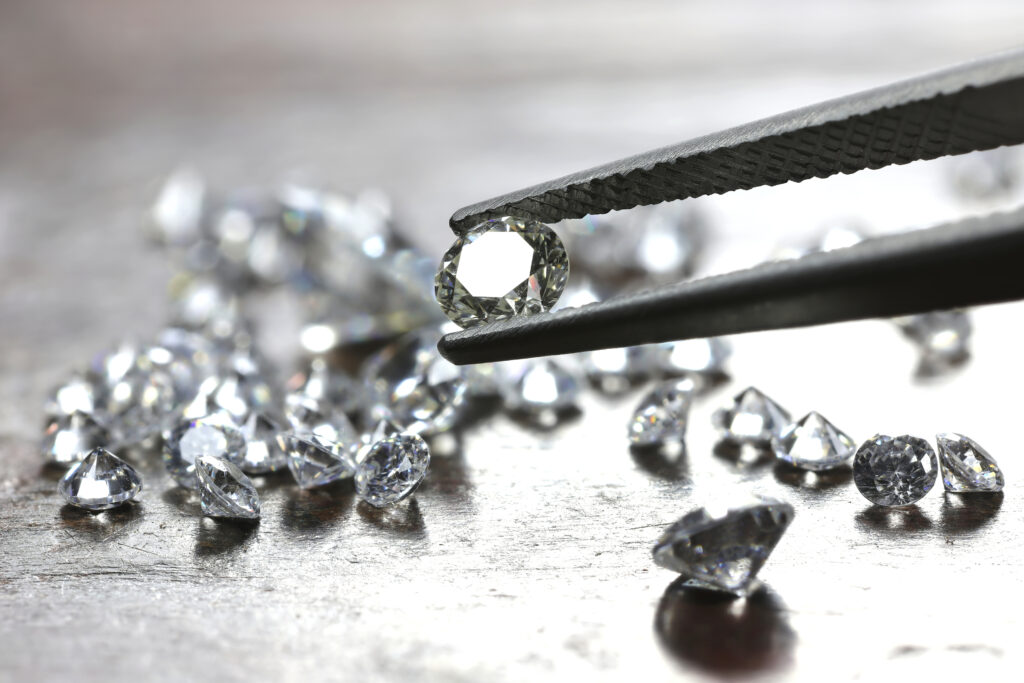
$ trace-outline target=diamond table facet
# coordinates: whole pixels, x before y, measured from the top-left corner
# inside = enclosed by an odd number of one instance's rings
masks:
[[[956,433],[937,434],[938,456],[945,490],[954,493],[981,492],[998,492],[1004,488],[1004,477],[993,457],[974,440]]]
[[[856,444],[850,437],[818,413],[813,411],[789,426],[773,442],[773,449],[779,459],[799,468],[815,471],[831,469],[842,465],[852,457],[856,451]]]
[[[853,465],[854,481],[859,491],[872,503],[885,506],[902,506],[912,504],[924,497],[935,484],[938,468],[935,454],[928,442],[922,439],[906,435],[894,437],[877,435],[862,444],[855,454]]]
[[[195,471],[195,461],[199,456],[212,456],[224,459],[233,463],[243,463],[246,453],[246,442],[242,431],[223,412],[196,419],[182,421],[170,433],[164,444],[163,459],[166,468],[181,486],[194,489],[198,487]]]
[[[721,509],[705,506],[688,513],[665,530],[654,548],[653,555],[655,563],[689,578],[694,586],[741,594],[745,594],[754,579],[792,521],[795,509],[787,503],[770,497],[757,497],[751,501]]]
[[[506,217],[485,221],[463,234],[443,256],[435,281],[435,296],[446,316],[463,328],[475,326],[524,314],[533,314],[550,310],[560,296],[567,280],[569,268],[568,258],[561,240],[547,225],[534,221]]]
[[[69,504],[90,511],[100,511],[117,507],[133,499],[142,489],[142,481],[135,469],[112,453],[102,448],[96,448],[67,472],[59,482],[58,491]]]
[[[239,468],[223,459],[211,456],[200,456],[196,459],[195,468],[199,487],[201,506],[205,516],[245,519],[259,519],[261,511],[259,496],[253,483]]]

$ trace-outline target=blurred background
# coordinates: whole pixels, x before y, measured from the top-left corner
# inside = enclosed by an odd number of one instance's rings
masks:
[[[435,264],[452,239],[446,219],[463,205],[627,155],[1021,45],[1024,3],[1013,1],[736,1],[436,1],[152,2],[62,0],[0,3],[0,442],[17,465],[0,489],[11,496],[33,487],[40,406],[48,389],[99,351],[124,338],[152,335],[169,317],[168,285],[181,263],[151,240],[150,209],[168,175],[181,167],[195,168],[219,194],[242,188],[274,188],[291,178],[353,196],[375,187],[390,197],[396,233]],[[991,410],[965,411],[959,397],[1010,391],[1007,381],[1023,369],[1014,352],[1022,318],[1020,305],[980,310],[973,363],[939,394],[910,382],[917,356],[887,328],[871,322],[737,339],[733,374],[742,382],[777,386],[784,402],[815,393],[859,435],[886,428],[937,430],[936,421],[958,419],[999,446],[1011,448],[1016,438]],[[1016,182],[975,192],[958,183],[966,167],[971,178],[993,172],[986,160],[946,160],[691,201],[712,235],[699,275],[750,265],[777,254],[780,245],[802,244],[837,220],[852,220],[875,233],[926,226],[961,216],[1016,205],[1024,195]],[[638,663],[615,648],[626,625],[602,632],[614,613],[592,613],[559,633],[555,646],[606,672]],[[807,642],[827,649],[818,603],[797,597],[808,579],[778,572],[780,589],[796,615],[794,627]],[[425,661],[495,673],[447,640]],[[565,672],[564,661],[530,659],[551,643],[538,634],[515,654],[542,673]],[[534,453],[534,437],[502,428],[487,443]],[[483,615],[458,618],[453,633],[474,634],[495,606],[480,597]],[[892,391],[856,391],[866,377],[899,380]],[[565,438],[590,437],[587,420],[612,409],[595,407]],[[536,591],[538,610],[563,587],[545,584]],[[267,352],[281,360],[295,352],[293,336]],[[436,606],[459,599],[458,585],[439,590]],[[643,602],[633,615],[648,630],[651,605]],[[884,629],[875,635],[879,651],[896,636]],[[482,495],[466,508],[482,516],[488,511]],[[842,605],[856,612],[860,593],[844,596]],[[548,471],[539,466],[524,472],[544,483]],[[830,369],[831,393],[821,387],[822,367]],[[616,435],[631,406],[612,419]],[[485,490],[488,473],[469,467]],[[827,551],[830,535],[806,553]],[[550,477],[577,475],[561,464]],[[257,658],[261,644],[249,641],[247,651]],[[588,553],[605,542],[589,538]],[[1004,170],[1018,161],[1000,157]],[[661,585],[643,599],[657,600]],[[619,574],[623,586],[637,577]]]

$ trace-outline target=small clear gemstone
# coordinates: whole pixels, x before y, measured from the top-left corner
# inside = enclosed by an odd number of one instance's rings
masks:
[[[195,461],[201,456],[213,456],[234,463],[242,464],[246,455],[246,442],[243,433],[226,415],[218,413],[195,419],[187,419],[179,423],[170,433],[163,446],[163,461],[168,470],[180,485],[195,489],[198,485],[195,473]]]
[[[732,405],[715,413],[713,421],[723,439],[730,442],[751,444],[758,447],[770,446],[772,439],[780,435],[782,430],[790,424],[790,414],[754,387],[749,387],[736,396]]]
[[[76,373],[65,383],[53,390],[44,407],[46,415],[54,418],[76,412],[93,414],[103,405],[103,389],[100,383],[90,376]]]
[[[965,436],[954,433],[937,434],[938,455],[945,490],[956,493],[977,492],[998,492],[1004,488],[1004,478],[1000,469],[990,454],[975,441]]]
[[[565,362],[551,358],[529,359],[517,365],[510,373],[510,382],[504,386],[503,395],[506,408],[512,411],[535,415],[560,412],[576,406],[580,393],[580,382],[576,371]]]
[[[91,511],[99,511],[117,507],[133,499],[142,489],[142,481],[136,470],[112,453],[102,448],[96,448],[81,461],[70,469],[59,482],[58,491],[69,504]]]
[[[357,412],[363,407],[365,398],[361,386],[351,377],[343,371],[332,367],[322,357],[311,360],[308,368],[291,379],[288,386],[292,393],[299,394],[321,401],[326,401],[328,405],[349,414]]]
[[[69,414],[57,417],[52,420],[45,431],[42,446],[42,452],[49,462],[63,464],[78,462],[95,449],[107,446],[110,440],[107,430],[87,413],[75,411]]]
[[[673,442],[682,442],[685,436],[694,383],[689,379],[683,379],[662,384],[648,393],[641,401],[629,423],[628,434],[631,444],[638,446],[650,446]]]
[[[705,242],[704,224],[699,215],[684,204],[672,203],[652,207],[646,216],[642,216],[640,225],[632,228],[629,233],[636,241],[633,253],[634,266],[650,282],[673,282],[690,275],[698,262]]]
[[[184,417],[199,417],[216,412],[226,413],[238,424],[243,424],[252,413],[266,411],[274,402],[274,393],[262,370],[254,359],[244,354],[236,354],[229,360],[229,368],[220,375],[208,378],[202,383],[194,400],[185,408]]]
[[[391,420],[407,431],[423,434],[441,432],[451,428],[455,423],[465,399],[466,383],[463,370],[439,356],[436,345],[439,334],[432,332],[418,332],[407,335],[383,350],[367,362],[363,374],[371,402],[369,418],[374,422],[381,419]]]
[[[217,363],[220,355],[213,343],[201,335],[181,328],[166,328],[159,333],[154,344],[146,349],[145,354],[149,362],[169,375],[175,388],[176,400],[179,404],[184,404],[195,396],[203,382],[218,372]]]
[[[658,345],[652,351],[654,365],[657,371],[668,376],[694,374],[712,376],[725,376],[725,363],[731,354],[731,348],[727,342],[720,338],[706,338],[671,342]]]
[[[201,225],[205,192],[205,187],[202,177],[193,170],[188,168],[178,170],[165,182],[151,211],[151,231],[156,239],[165,244],[175,246],[186,246],[199,238]]]
[[[938,469],[936,456],[930,445],[923,439],[904,435],[895,437],[877,435],[862,444],[856,453],[853,464],[854,481],[859,491],[872,503],[885,506],[902,506],[912,504],[924,497],[934,485]]]
[[[850,437],[818,413],[813,411],[786,428],[773,442],[773,448],[778,458],[796,467],[814,471],[819,471],[835,468],[847,462],[856,453],[856,444]]]
[[[430,460],[429,448],[423,438],[415,434],[401,433],[385,437],[360,450],[356,459],[355,484],[357,492],[361,499],[376,507],[383,507],[397,503],[412,494],[426,475]]]
[[[349,449],[341,445],[333,445],[311,435],[299,435],[291,433],[279,435],[280,445],[288,456],[288,467],[299,486],[305,489],[325,485],[340,479],[352,476],[355,466]]]
[[[319,400],[300,394],[288,394],[285,401],[285,415],[292,432],[312,438],[315,442],[322,443],[327,449],[339,445],[353,451],[358,440],[358,433],[344,414],[332,409],[325,401]]]
[[[602,349],[584,354],[582,360],[582,368],[589,381],[598,389],[604,393],[615,395],[627,392],[632,386],[649,378],[652,362],[652,348],[647,346],[637,346],[635,347]]]
[[[696,586],[741,594],[746,592],[794,517],[794,508],[786,502],[767,497],[758,497],[750,502],[722,509],[705,506],[692,511],[667,528],[655,546],[653,553],[655,564],[680,573]]]
[[[281,448],[277,437],[281,430],[278,424],[266,414],[253,412],[240,429],[246,441],[245,453],[240,466],[243,471],[250,474],[260,474],[277,471],[287,466],[288,457]]]
[[[444,313],[459,326],[466,328],[519,315],[535,314],[551,309],[560,297],[568,277],[569,261],[561,239],[547,226],[535,221],[505,217],[485,221],[461,235],[444,255],[435,280],[435,295]]]
[[[120,443],[128,444],[137,443],[162,430],[176,405],[175,390],[172,378],[163,370],[133,363],[119,378],[110,385],[103,412],[110,428]]]
[[[220,458],[203,455],[196,459],[195,466],[202,510],[205,516],[247,519],[258,519],[261,513],[259,496],[251,480],[235,465]]]
[[[955,363],[966,358],[969,353],[969,342],[972,331],[971,321],[968,312],[963,310],[950,310],[933,312],[895,319],[897,324],[906,336],[918,346],[926,360],[943,363]]]

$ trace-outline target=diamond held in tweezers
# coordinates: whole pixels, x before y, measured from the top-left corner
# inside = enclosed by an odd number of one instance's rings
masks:
[[[530,315],[550,310],[561,295],[568,277],[569,261],[563,243],[550,227],[539,222],[511,217],[504,217],[485,221],[462,234],[443,256],[435,281],[435,297],[446,316],[461,327],[466,328],[522,315]]]
[[[1001,492],[1005,484],[1003,474],[992,456],[974,440],[960,434],[952,433],[937,434],[938,456],[945,490],[954,493],[983,492]]]

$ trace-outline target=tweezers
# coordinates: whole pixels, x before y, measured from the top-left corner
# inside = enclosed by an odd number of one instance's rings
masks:
[[[509,319],[445,335],[437,345],[442,355],[457,365],[504,360],[915,313],[1024,299],[1024,213],[1023,209],[865,241],[850,247],[622,296],[577,308]],[[938,158],[1024,142],[1024,51],[1016,51],[807,107],[593,168],[462,208],[451,217],[450,225],[457,235],[488,218],[511,215],[548,223],[645,205]]]

